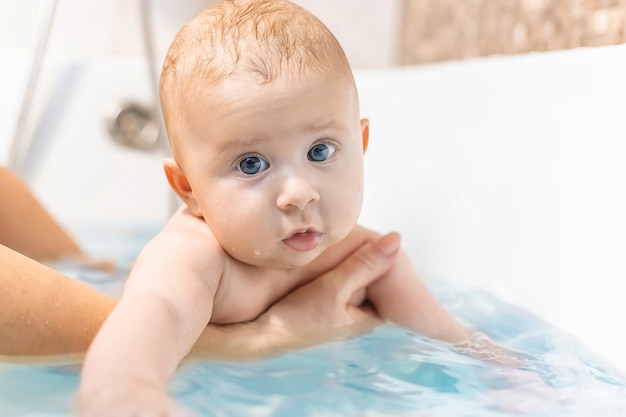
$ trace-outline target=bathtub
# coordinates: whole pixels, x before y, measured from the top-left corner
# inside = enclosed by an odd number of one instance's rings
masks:
[[[426,280],[452,282],[483,289],[508,302],[524,308],[574,336],[622,371],[626,370],[626,340],[620,318],[626,317],[622,279],[626,278],[626,138],[623,111],[626,94],[626,47],[617,46],[506,57],[497,57],[423,66],[356,71],[363,116],[371,119],[371,142],[366,155],[366,191],[361,223],[378,231],[398,230],[419,274]],[[155,102],[144,60],[132,58],[106,58],[84,62],[47,62],[27,125],[32,145],[21,174],[59,220],[78,234],[84,225],[132,223],[160,224],[169,216],[172,198],[161,168],[162,150],[139,151],[112,141],[104,123],[111,105],[129,100],[149,106]],[[1,81],[0,161],[6,161],[19,101],[25,85],[29,61],[28,55],[5,51],[0,54],[4,76]]]

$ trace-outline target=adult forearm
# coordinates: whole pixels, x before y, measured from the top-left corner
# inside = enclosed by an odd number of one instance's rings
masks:
[[[40,355],[58,355],[84,352],[87,348],[104,320],[115,304],[116,300],[8,248],[0,245],[0,356],[10,355],[14,357]]]
[[[0,244],[0,358],[7,360],[17,360],[21,357],[50,356],[84,354],[106,318],[119,300],[104,294],[81,282],[67,276]]]
[[[40,357],[84,354],[104,321],[119,301],[84,284],[20,254],[0,244],[0,359],[12,361]],[[273,350],[272,345],[277,337],[263,335],[263,327],[255,323],[245,323],[231,326],[207,327],[192,350],[190,356],[198,358],[234,360],[260,357]]]
[[[0,166],[0,243],[34,259],[43,260],[55,260],[63,257],[78,256],[81,252],[77,243],[48,212],[27,186],[8,170]]]

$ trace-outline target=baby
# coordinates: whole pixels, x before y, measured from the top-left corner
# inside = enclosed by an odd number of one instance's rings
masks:
[[[287,294],[338,264],[365,242],[379,239],[379,234],[357,225],[363,194],[363,155],[369,139],[369,120],[360,118],[358,96],[350,66],[337,40],[322,23],[302,8],[283,0],[236,0],[220,2],[203,11],[180,30],[167,53],[160,84],[161,100],[173,157],[163,162],[167,179],[184,204],[140,254],[133,268],[120,303],[106,321],[87,354],[80,389],[80,405],[84,415],[176,415],[180,412],[167,392],[167,382],[208,323],[224,324],[252,321]],[[469,333],[443,308],[415,273],[406,254],[399,252],[391,270],[350,300],[356,306],[368,301],[382,318],[427,336],[451,342],[467,341]]]

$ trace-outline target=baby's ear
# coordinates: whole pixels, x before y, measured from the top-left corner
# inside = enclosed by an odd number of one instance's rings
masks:
[[[363,152],[364,154],[367,149],[369,140],[369,120],[367,119],[361,119],[362,145],[363,143]]]
[[[187,206],[194,215],[200,217],[202,216],[192,189],[182,169],[173,158],[165,158],[163,164],[166,176],[171,187]]]

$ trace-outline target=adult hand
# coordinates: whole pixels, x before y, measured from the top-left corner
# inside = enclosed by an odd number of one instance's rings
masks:
[[[400,246],[400,236],[393,232],[374,243],[366,243],[337,267],[318,278],[290,293],[270,308],[258,321],[265,321],[279,333],[292,347],[304,347],[334,339],[352,337],[370,330],[382,322],[367,303],[363,304],[366,287],[389,269]]]
[[[400,236],[396,233],[390,233],[377,241],[366,243],[335,268],[290,293],[276,303],[265,313],[253,322],[221,326],[209,325],[190,353],[191,357],[209,357],[224,360],[238,360],[251,359],[283,353],[289,350],[301,348],[340,338],[349,338],[371,330],[382,321],[367,304],[360,305],[365,295],[365,288],[372,282],[384,274],[392,265],[400,246]]]

